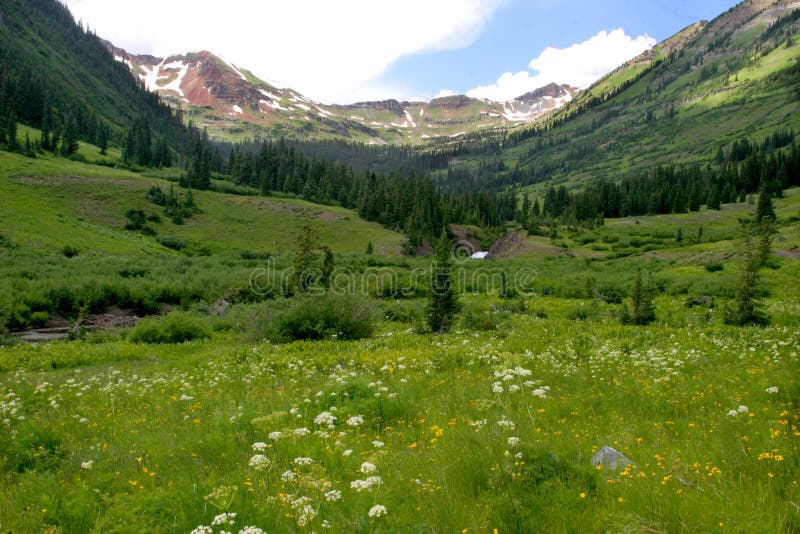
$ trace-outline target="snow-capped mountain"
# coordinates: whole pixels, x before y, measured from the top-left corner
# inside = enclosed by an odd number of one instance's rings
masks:
[[[250,72],[208,51],[194,52],[162,58],[146,55],[134,55],[107,43],[115,59],[126,64],[142,81],[149,90],[158,92],[165,101],[182,111],[186,118],[208,128],[211,133],[228,137],[251,137],[259,135],[280,135],[303,138],[343,138],[374,142],[414,142],[437,137],[454,137],[481,130],[530,123],[569,102],[579,90],[569,86],[552,84],[507,102],[499,102],[470,98],[462,95],[439,98],[427,103],[389,100],[341,105],[325,105],[315,102],[292,89],[260,79]]]

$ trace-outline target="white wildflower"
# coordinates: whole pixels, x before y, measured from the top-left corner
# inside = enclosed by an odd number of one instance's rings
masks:
[[[342,496],[341,491],[335,490],[331,490],[327,492],[324,495],[325,500],[329,502],[336,502],[340,500]]]
[[[509,437],[507,440],[508,447],[513,448],[514,448],[518,447],[520,442],[520,438],[516,437]]]
[[[253,526],[246,526],[238,532],[240,533],[238,534],[265,534],[265,532],[261,529],[257,527]]]
[[[364,420],[362,416],[358,415],[356,416],[350,417],[347,421],[347,425],[351,427],[357,427],[363,424]]]
[[[307,466],[312,465],[314,461],[312,458],[306,457],[298,457],[293,460],[293,464],[300,466]]]
[[[295,480],[297,476],[296,473],[290,470],[288,470],[281,474],[281,480],[286,483],[291,482]]]
[[[384,506],[380,505],[375,505],[368,511],[368,516],[371,518],[379,518],[387,514],[387,510]]]
[[[200,525],[193,529],[190,534],[213,534],[213,531],[211,527],[202,525]]]
[[[771,386],[773,387],[769,387],[766,389],[766,393],[771,394],[775,394],[779,392],[779,388],[775,386]]]
[[[374,473],[378,470],[377,469],[375,465],[369,462],[363,462],[359,470],[361,473],[366,474],[370,474]]]
[[[271,460],[263,454],[257,454],[252,456],[249,462],[249,466],[253,468],[257,471],[262,471],[267,469],[271,464]]]
[[[282,438],[283,434],[279,431],[274,431],[268,434],[268,438],[272,441],[277,441]]]
[[[353,452],[353,450],[352,449],[348,449],[344,451],[343,451],[342,455],[343,457],[347,457],[351,455]]]
[[[92,470],[93,466],[93,460],[89,460],[89,461],[82,462],[80,466],[82,470]]]
[[[321,413],[314,418],[314,423],[319,426],[326,426],[330,429],[334,428],[337,418],[329,412],[326,411]]]
[[[300,427],[302,428],[298,428],[293,431],[294,436],[299,437],[305,436],[309,434],[310,433],[309,429],[308,429],[304,427]]]
[[[223,525],[235,525],[235,519],[237,515],[236,513],[223,513],[218,515],[213,519],[211,524],[212,526]]]
[[[267,443],[261,442],[257,442],[252,444],[252,450],[255,452],[264,452],[268,447]]]
[[[748,406],[744,405],[739,405],[737,409],[738,412],[741,413],[748,413],[749,411],[749,410]]]
[[[372,445],[376,448],[380,448],[384,447],[385,443],[381,441],[377,440],[373,440]]]

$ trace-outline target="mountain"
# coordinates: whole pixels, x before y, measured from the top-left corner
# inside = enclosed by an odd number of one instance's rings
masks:
[[[504,103],[471,98],[462,95],[435,99],[429,103],[391,100],[355,103],[350,105],[325,105],[311,100],[295,90],[274,82],[268,82],[208,51],[195,52],[163,58],[131,54],[106,41],[106,45],[117,61],[125,64],[150,90],[158,93],[166,103],[182,111],[186,119],[208,128],[212,135],[232,139],[263,136],[283,136],[304,139],[342,138],[377,143],[415,143],[436,137],[452,138],[487,129],[512,128],[532,122],[568,103],[580,92],[577,88],[553,84]]]
[[[778,132],[800,132],[800,23],[800,2],[779,0],[747,0],[712,20],[693,24],[598,81],[555,112],[532,126],[515,129],[503,137],[489,134],[474,139],[474,147],[488,147],[479,151],[466,146],[440,178],[454,187],[465,181],[491,188],[557,183],[576,188],[599,179],[614,180],[652,170],[659,165],[707,164],[730,157],[733,143],[745,138],[760,144]]]

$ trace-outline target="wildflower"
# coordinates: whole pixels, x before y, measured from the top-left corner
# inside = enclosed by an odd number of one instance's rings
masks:
[[[323,529],[330,529],[332,525],[331,524],[328,520],[323,520],[321,525]]]
[[[507,441],[508,447],[512,448],[516,448],[519,444],[520,442],[520,438],[516,437],[509,437]]]
[[[382,485],[382,479],[378,476],[369,476],[366,480],[362,480],[358,479],[351,482],[351,488],[355,490],[359,493],[363,491],[371,492],[373,489]]]
[[[261,529],[257,527],[253,526],[246,526],[238,532],[240,533],[238,534],[265,534],[265,532]]]
[[[503,428],[509,430],[513,430],[517,427],[516,426],[514,422],[508,419],[507,419],[505,415],[503,415],[497,424]]]
[[[299,514],[296,521],[299,527],[304,527],[316,517],[317,512],[310,504],[305,504],[298,510]]]
[[[727,416],[732,417],[736,417],[739,413],[737,410],[733,409],[734,410],[730,410],[727,414]]]
[[[321,413],[314,418],[314,423],[319,426],[326,426],[330,429],[334,428],[334,426],[338,418],[334,416],[331,413],[326,411]]]
[[[307,466],[313,464],[314,460],[312,458],[304,457],[298,457],[293,460],[293,464],[300,466]]]
[[[340,491],[336,490],[331,490],[327,492],[324,495],[325,500],[329,502],[336,502],[340,500],[341,500],[342,495]]]
[[[84,470],[92,470],[93,466],[93,460],[89,460],[81,463],[81,469]]]
[[[290,470],[288,470],[281,474],[281,480],[286,483],[287,482],[291,482],[295,480],[297,475],[296,474],[296,473]]]
[[[298,428],[293,431],[294,436],[299,437],[305,436],[309,434],[310,432],[307,428],[303,427],[299,428]]]
[[[749,412],[749,408],[745,405],[739,405],[737,409],[738,412],[741,413],[747,413]]]
[[[351,427],[357,427],[363,424],[364,420],[362,416],[358,415],[356,416],[350,417],[347,421],[347,425]]]
[[[256,452],[264,452],[268,447],[266,443],[262,442],[257,442],[252,445],[252,450]]]
[[[778,387],[774,386],[770,387],[769,386],[766,390],[766,393],[771,394],[775,394],[779,392],[779,391]]]
[[[384,442],[378,440],[374,440],[372,443],[372,445],[376,448],[381,448],[385,445]]]
[[[359,470],[361,473],[366,474],[370,474],[374,473],[378,470],[377,469],[375,465],[369,462],[363,462]]]
[[[223,513],[218,515],[213,519],[211,524],[212,526],[223,525],[227,524],[228,525],[235,525],[235,517],[238,515],[235,513]]]
[[[500,382],[494,382],[492,385],[492,391],[493,393],[497,393],[499,394],[504,392],[504,389]]]
[[[252,456],[249,462],[249,466],[253,468],[257,471],[262,471],[267,469],[271,464],[271,460],[263,454],[257,454]]]
[[[387,510],[384,506],[380,505],[375,505],[369,510],[368,515],[371,518],[379,518],[387,514]]]
[[[200,525],[193,529],[190,534],[213,534],[213,531],[211,527],[202,525]]]
[[[278,431],[274,431],[270,433],[269,432],[268,438],[272,441],[277,441],[282,438],[282,432]]]
[[[344,451],[343,451],[342,455],[343,457],[347,457],[351,455],[353,452],[353,450],[352,449],[348,449]]]

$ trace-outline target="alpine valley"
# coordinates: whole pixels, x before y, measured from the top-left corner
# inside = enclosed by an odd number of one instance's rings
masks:
[[[502,103],[457,95],[425,101],[319,103],[207,51],[156,57],[126,52],[86,27],[58,0],[0,0],[0,533],[348,533],[800,532],[800,73],[800,4],[795,0],[746,0],[710,20],[698,20],[580,90],[560,80]],[[549,23],[567,32],[589,3],[575,0]],[[603,4],[612,15],[620,4],[646,18],[655,0]],[[151,14],[184,31],[195,30],[190,18],[166,17],[166,5]],[[691,2],[672,2],[669,10],[697,13]],[[521,0],[507,0],[497,10],[519,8]]]

